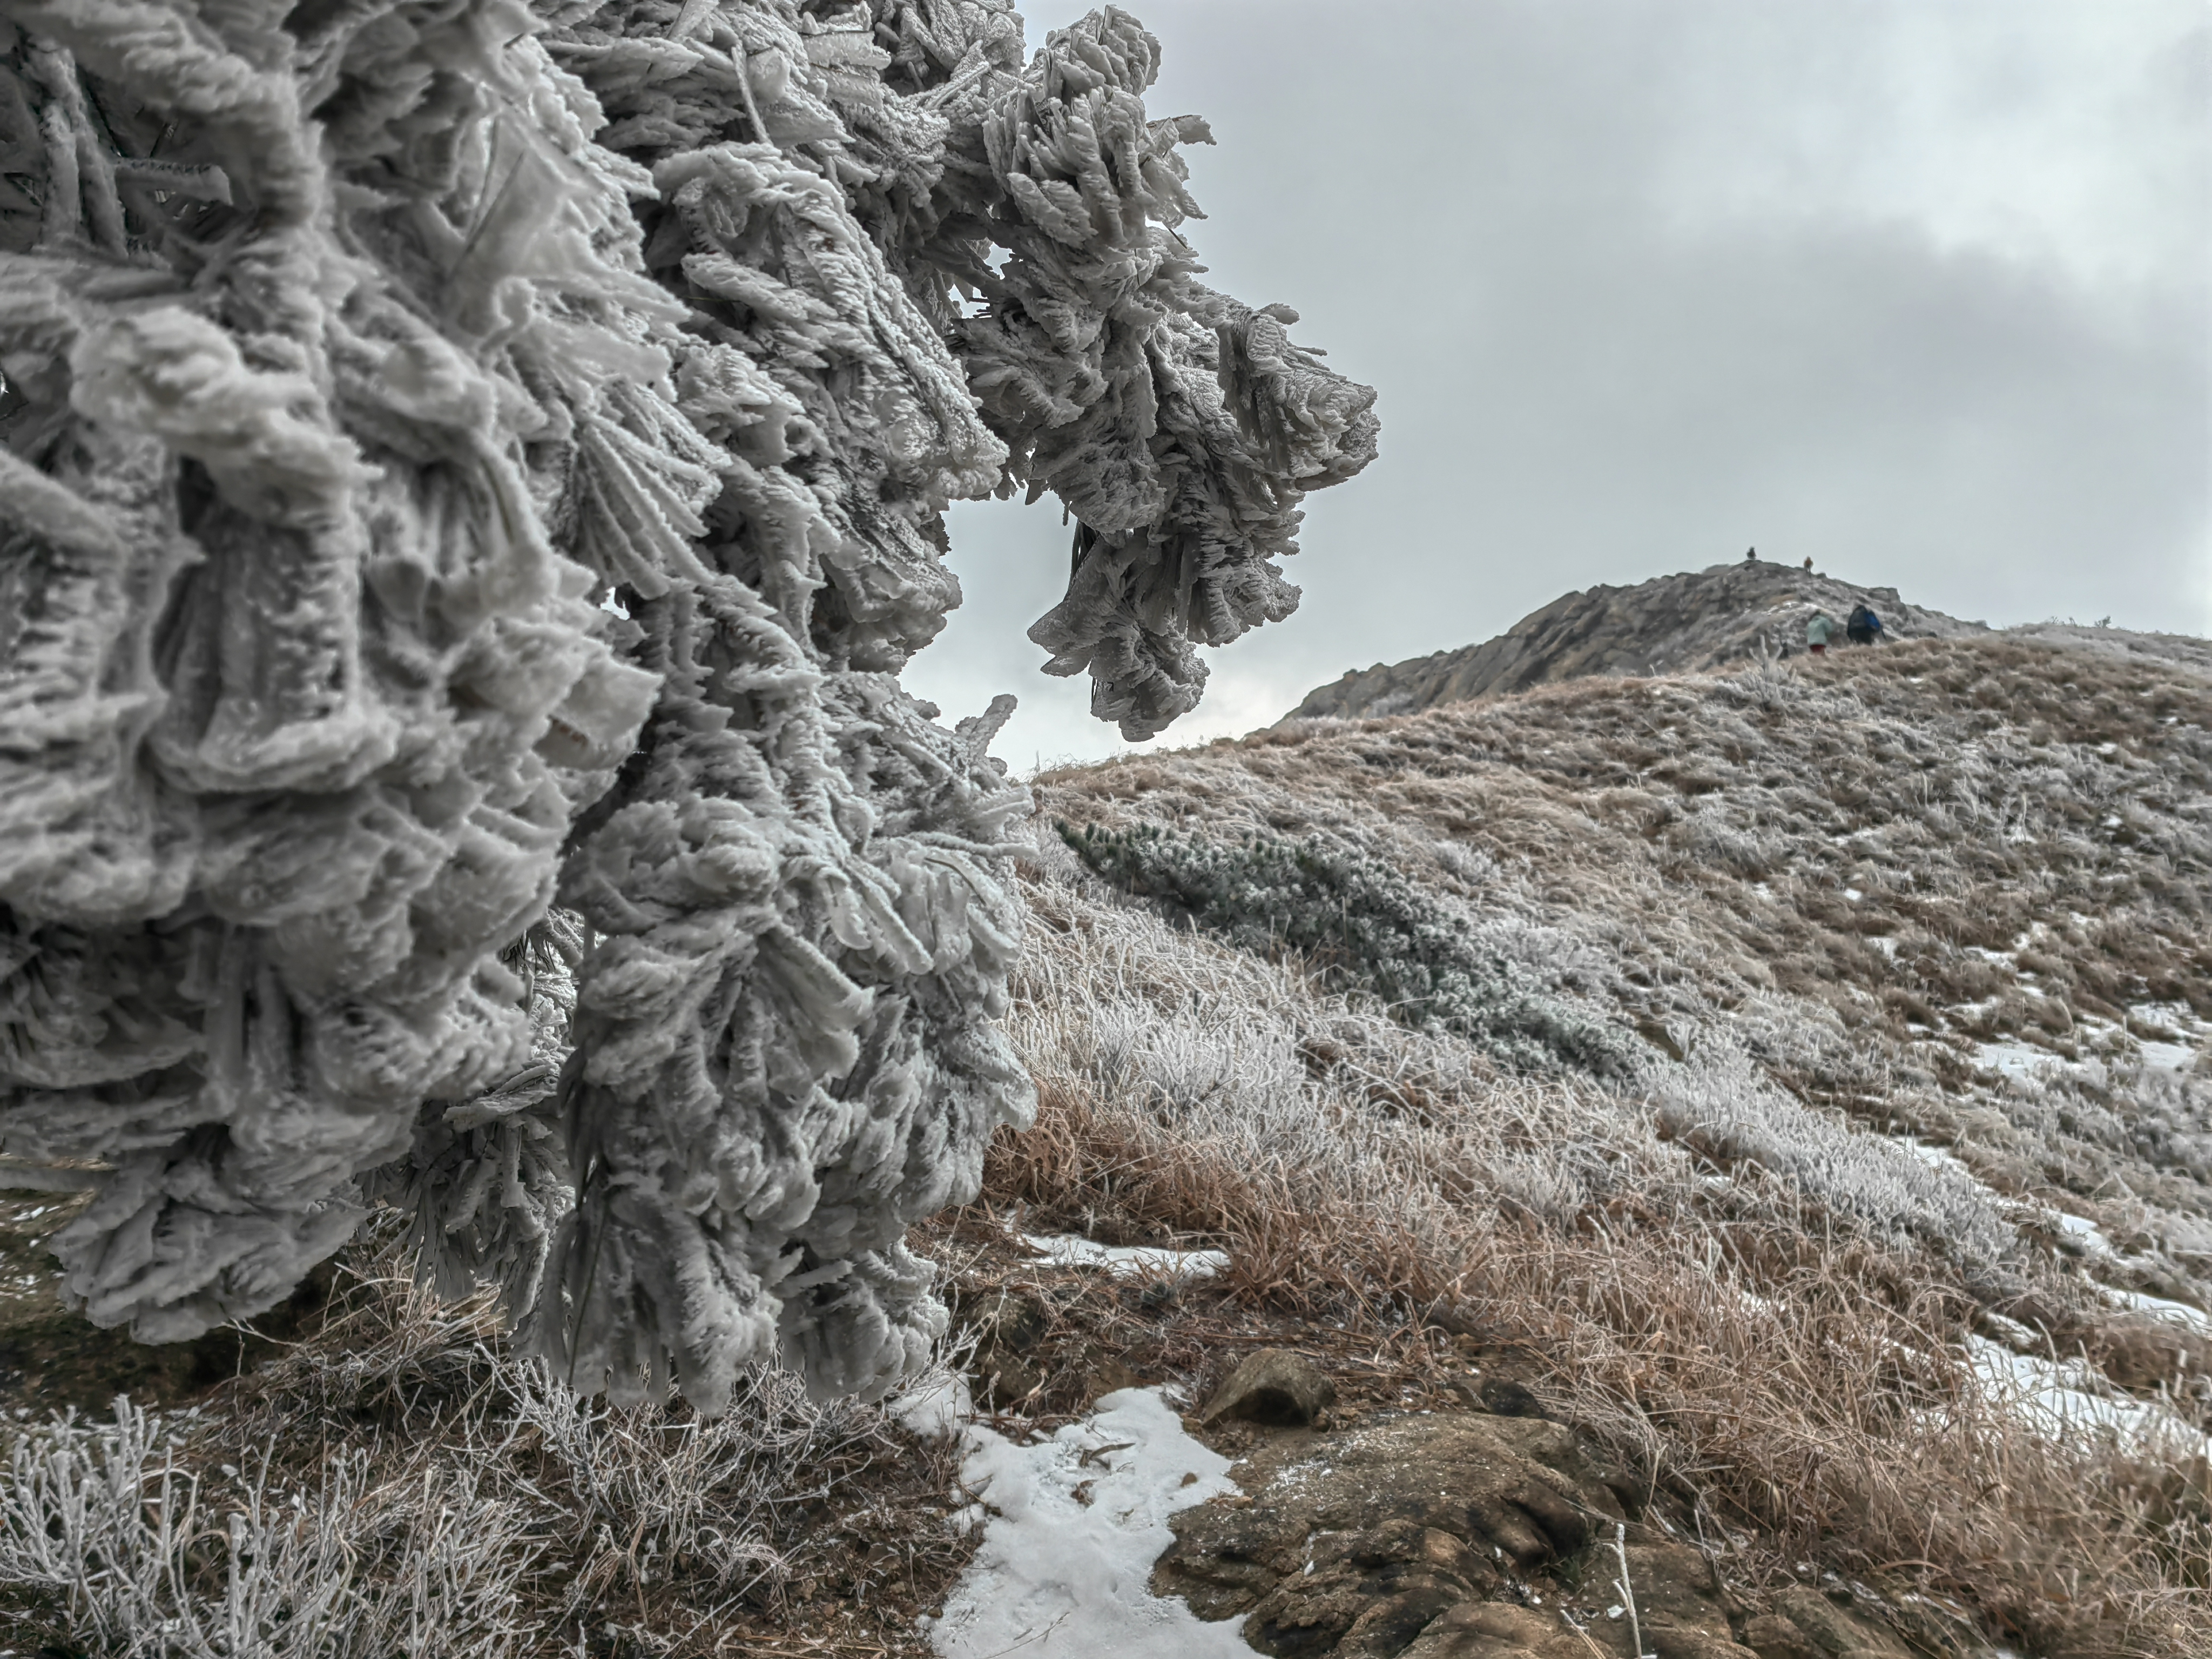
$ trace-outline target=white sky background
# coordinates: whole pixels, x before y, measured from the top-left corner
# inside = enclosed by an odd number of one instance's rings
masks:
[[[1165,58],[1151,113],[1206,115],[1218,144],[1186,150],[1204,219],[1185,228],[1218,287],[1253,304],[1285,300],[1303,313],[1293,336],[1380,392],[1382,458],[1357,480],[1309,497],[1301,554],[1285,567],[1305,596],[1299,613],[1217,653],[1205,705],[1157,742],[1170,746],[1266,725],[1343,671],[1479,641],[1569,589],[1632,582],[1760,552],[1996,624],[2065,616],[2166,631],[2212,632],[2212,6],[2191,0],[1135,0]],[[1012,690],[1023,706],[995,750],[1017,769],[1129,748],[1087,714],[1088,681],[1047,678],[1024,629],[1061,594],[1069,536],[1051,499],[1037,506],[963,504],[950,520],[966,604],[904,678],[954,719]],[[1088,8],[1042,0],[1024,8],[1031,46]]]

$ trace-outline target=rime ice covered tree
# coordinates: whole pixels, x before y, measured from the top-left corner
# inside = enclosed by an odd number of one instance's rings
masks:
[[[501,1282],[525,1340],[581,1387],[721,1407],[740,1365],[781,1356],[823,1392],[880,1393],[913,1366],[944,1321],[905,1228],[974,1192],[989,1133],[1029,1113],[1026,1074],[995,1026],[1022,921],[1004,862],[1026,802],[986,751],[1012,701],[948,731],[897,680],[959,600],[940,515],[955,499],[1053,492],[1079,524],[1068,594],[1032,631],[1056,673],[1090,673],[1095,713],[1149,737],[1198,702],[1207,645],[1291,611],[1274,556],[1292,550],[1303,493],[1352,475],[1374,454],[1373,398],[1290,340],[1295,313],[1211,291],[1177,227],[1194,212],[1177,152],[1205,124],[1146,116],[1158,42],[1110,7],[1026,53],[1005,0],[0,0],[0,1182],[94,1190],[56,1244],[69,1297],[97,1322],[167,1340],[270,1306],[380,1198],[404,1205],[441,1283]]]

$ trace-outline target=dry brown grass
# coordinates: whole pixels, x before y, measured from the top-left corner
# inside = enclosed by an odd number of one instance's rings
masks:
[[[1169,1133],[1080,1090],[1046,1090],[1036,1129],[1001,1141],[988,1176],[990,1194],[1068,1224],[1129,1224],[1204,1236],[1231,1253],[1231,1288],[1253,1304],[1347,1328],[1364,1344],[1397,1344],[1401,1367],[1433,1364],[1402,1340],[1422,1322],[1515,1350],[1532,1364],[1547,1405],[1635,1460],[1654,1486],[1690,1503],[1733,1583],[1778,1583],[1801,1559],[1927,1596],[1927,1635],[1956,1633],[1942,1607],[1971,1608],[1992,1632],[2049,1654],[2164,1656],[2204,1650],[2212,1621],[2204,1597],[2212,1557],[2204,1470],[2165,1471],[2089,1442],[2056,1447],[1987,1401],[1950,1346],[1971,1323],[1972,1298],[1921,1276],[1924,1265],[1828,1232],[1811,1212],[1795,1228],[1773,1220],[1661,1214],[1626,1201],[1562,1229],[1530,1215],[1502,1225],[1494,1217],[1448,1241],[1423,1237],[1388,1211],[1331,1199],[1328,1172],[1259,1167],[1227,1148]]]
[[[1941,1006],[1986,993],[1985,966],[1960,947],[2003,949],[2039,921],[2056,933],[2045,948],[2061,997],[2191,1001],[2212,1016],[2212,959],[2204,872],[2212,859],[2212,684],[2177,670],[2002,641],[1927,642],[1727,676],[1572,682],[1503,702],[1462,704],[1400,720],[1316,722],[1136,762],[1045,775],[1051,811],[1078,822],[1128,815],[1212,829],[1395,832],[1401,846],[1440,836],[1531,881],[1537,902],[1612,919],[1626,976],[1657,1002],[1685,979],[1724,1001],[1762,988],[1860,985],[1876,975],[1867,939],[1893,938],[1900,948],[1887,980]],[[1843,997],[1838,1017],[1905,1041],[1906,1022],[1869,999]],[[1481,885],[1437,867],[1443,885],[1477,891]],[[1869,903],[1841,897],[1859,884]]]
[[[1152,822],[1210,835],[1317,835],[1395,862],[1424,888],[1456,902],[1494,948],[1655,1033],[1727,1030],[1770,1080],[1798,1101],[1950,1149],[1996,1192],[2093,1220],[2127,1248],[2083,1265],[2115,1286],[2212,1309],[2212,1076],[2176,1077],[2137,1064],[2137,1039],[2162,1038],[2154,1005],[2212,1016],[2212,683],[2182,666],[1999,639],[1907,645],[1727,675],[1568,683],[1521,697],[1388,720],[1322,722],[1043,780],[1046,815],[1078,823]],[[2002,1079],[1985,1069],[1990,1043],[2059,1068],[2039,1079]]]

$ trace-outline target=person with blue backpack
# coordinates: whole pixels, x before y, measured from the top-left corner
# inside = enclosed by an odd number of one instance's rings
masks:
[[[1881,619],[1869,606],[1863,603],[1854,609],[1847,620],[1845,630],[1847,640],[1852,644],[1872,644],[1881,642],[1884,631]]]

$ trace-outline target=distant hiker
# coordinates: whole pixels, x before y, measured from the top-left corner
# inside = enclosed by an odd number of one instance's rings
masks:
[[[1747,550],[1745,557],[1745,562],[1756,562],[1756,557],[1755,546]]]
[[[1862,604],[1853,609],[1847,621],[1845,631],[1849,642],[1863,645],[1879,642],[1882,636],[1883,629],[1880,618],[1869,606]]]
[[[1823,612],[1816,610],[1807,622],[1807,640],[1809,652],[1815,655],[1823,655],[1836,626]]]
[[[1808,573],[1813,571],[1814,566],[1814,561],[1811,556],[1807,556],[1803,561],[1802,568]]]

